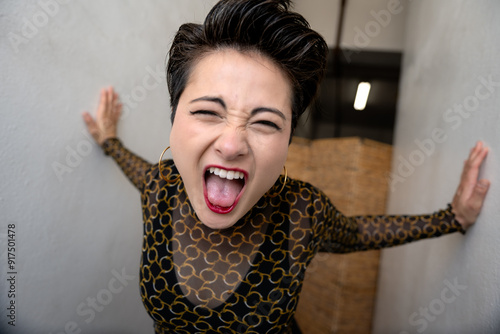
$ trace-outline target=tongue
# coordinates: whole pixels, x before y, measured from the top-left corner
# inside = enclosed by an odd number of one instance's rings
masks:
[[[206,178],[206,182],[207,192],[208,199],[212,205],[226,208],[232,206],[235,202],[237,197],[241,191],[243,186],[241,182],[242,181],[234,180],[223,179],[213,174],[209,173]]]

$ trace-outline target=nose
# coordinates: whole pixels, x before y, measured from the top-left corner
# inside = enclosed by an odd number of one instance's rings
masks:
[[[226,126],[223,132],[219,136],[215,142],[214,146],[217,153],[220,156],[225,160],[230,161],[236,160],[240,157],[247,155],[249,151],[248,141],[244,130],[234,127]]]

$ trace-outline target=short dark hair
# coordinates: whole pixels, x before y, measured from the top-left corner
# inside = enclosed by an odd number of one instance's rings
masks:
[[[166,73],[172,111],[171,120],[173,124],[179,99],[185,88],[193,67],[203,56],[213,51],[230,48],[243,52],[256,52],[269,58],[282,69],[289,79],[292,86],[292,134],[296,126],[298,118],[303,114],[317,94],[319,84],[325,71],[328,47],[321,35],[311,29],[304,17],[297,13],[290,11],[291,0],[221,0],[209,12],[203,24],[186,23],[181,26],[175,36],[170,49]]]

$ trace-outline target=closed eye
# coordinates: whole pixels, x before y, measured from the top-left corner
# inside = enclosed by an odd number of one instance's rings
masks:
[[[281,127],[280,127],[275,123],[270,121],[264,120],[260,120],[262,121],[258,121],[255,123],[260,124],[271,127],[277,130],[281,131]]]
[[[207,110],[197,110],[195,111],[190,111],[190,114],[193,115],[200,115],[215,116],[219,116],[216,112]]]

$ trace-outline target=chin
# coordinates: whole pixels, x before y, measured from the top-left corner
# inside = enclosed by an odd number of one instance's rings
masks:
[[[200,215],[198,217],[202,223],[204,225],[212,229],[216,229],[220,230],[232,227],[236,223],[238,219],[235,215],[229,214],[231,215],[225,214],[220,214],[209,212],[208,213]],[[211,211],[207,209],[209,208],[205,208],[206,211]]]

